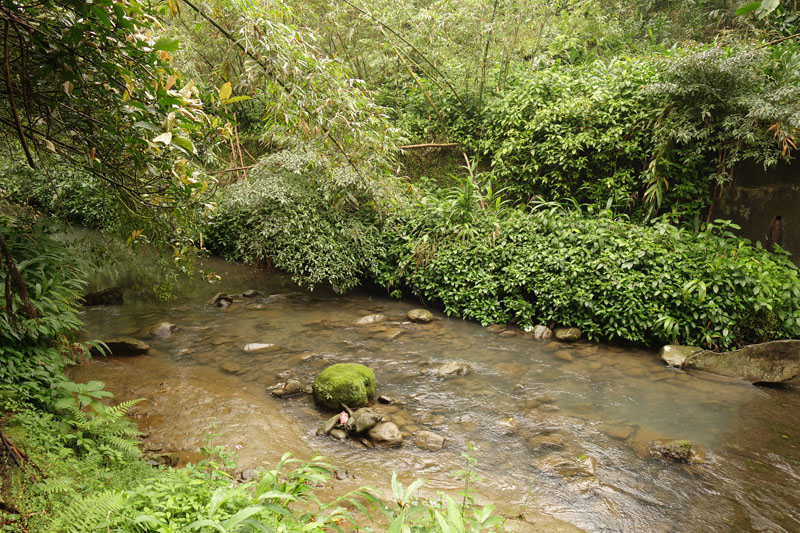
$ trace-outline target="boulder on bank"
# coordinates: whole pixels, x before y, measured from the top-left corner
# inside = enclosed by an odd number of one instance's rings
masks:
[[[433,314],[429,311],[425,309],[413,309],[407,312],[407,318],[411,321],[417,323],[428,323],[433,322],[434,318]]]
[[[321,372],[313,382],[313,393],[316,403],[328,409],[339,410],[342,403],[350,407],[362,407],[375,397],[376,381],[373,371],[364,365],[351,363],[339,363],[328,367]]]
[[[678,367],[682,367],[686,360],[692,355],[703,350],[701,348],[693,346],[669,345],[664,345],[659,353],[661,360],[669,366]]]
[[[148,344],[130,337],[118,337],[103,341],[108,348],[111,355],[120,356],[134,356],[144,354],[148,352],[150,348]],[[101,351],[96,348],[92,348],[90,352],[94,355],[101,355]]]
[[[545,340],[550,339],[553,335],[552,330],[548,327],[544,325],[538,325],[533,328],[532,333],[532,337],[536,340]]]
[[[123,298],[123,290],[119,287],[112,287],[106,289],[85,294],[79,301],[82,305],[87,306],[110,305],[120,305],[124,303]]]
[[[567,328],[556,328],[554,331],[554,335],[557,340],[566,341],[571,342],[580,340],[582,333],[578,328],[571,327]]]
[[[758,344],[750,345],[734,351],[719,353],[711,351],[700,351],[689,356],[683,364],[684,368],[695,369],[744,380],[754,383],[774,383],[786,381],[800,375],[800,340],[781,340]]]

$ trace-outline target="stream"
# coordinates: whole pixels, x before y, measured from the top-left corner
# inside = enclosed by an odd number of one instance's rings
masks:
[[[179,454],[181,464],[198,461],[206,432],[220,435],[213,441],[235,451],[242,469],[274,464],[289,449],[302,459],[320,452],[335,466],[343,489],[365,485],[386,488],[394,470],[405,485],[419,476],[428,480],[425,495],[464,488],[452,474],[465,468],[464,451],[478,460],[474,471],[484,479],[474,486],[479,502],[495,502],[502,511],[548,530],[627,531],[800,531],[800,382],[778,387],[757,387],[707,374],[666,369],[653,351],[583,342],[536,341],[516,328],[487,328],[433,311],[437,320],[427,325],[408,322],[406,313],[422,304],[358,291],[341,297],[324,290],[304,293],[285,275],[209,258],[205,265],[220,274],[223,282],[213,285],[192,282],[179,298],[165,303],[127,293],[124,305],[85,308],[86,338],[106,339],[127,334],[151,344],[148,356],[98,358],[70,369],[74,381],[102,380],[118,400],[145,398],[131,411],[150,444]],[[316,408],[309,393],[277,400],[266,391],[289,374],[307,385],[325,366],[341,362],[363,363],[375,370],[379,393],[396,401],[376,407],[403,430],[404,445],[390,449],[366,449],[356,442],[315,435],[316,428],[331,415]],[[647,444],[656,438],[683,438],[705,453],[703,464],[675,464],[648,456]],[[447,437],[442,451],[427,451],[414,446],[414,432],[429,430]],[[230,308],[217,308],[206,304],[215,293],[240,294],[251,288],[263,296],[237,299]],[[443,378],[430,371],[436,364],[459,360],[472,366],[468,374]],[[148,337],[148,330],[164,320],[179,328],[166,338]],[[386,314],[386,322],[357,327],[358,318],[373,313]],[[268,352],[244,352],[247,343],[273,343],[281,349]]]

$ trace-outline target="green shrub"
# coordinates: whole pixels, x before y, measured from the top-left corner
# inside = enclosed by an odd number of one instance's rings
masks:
[[[206,243],[209,249],[227,258],[249,262],[265,262],[291,274],[296,282],[308,287],[328,283],[338,289],[347,290],[358,284],[380,253],[379,233],[376,228],[375,200],[374,191],[364,190],[346,178],[337,179],[337,175],[346,173],[345,169],[330,170],[304,152],[282,152],[262,159],[251,171],[247,180],[226,187],[218,195],[218,208],[209,225]]]
[[[800,276],[784,252],[771,253],[731,234],[724,223],[708,224],[701,233],[693,233],[660,220],[648,225],[633,224],[606,211],[589,214],[557,208],[526,211],[489,204],[465,223],[463,216],[451,217],[446,213],[458,209],[457,204],[429,197],[386,222],[384,234],[388,250],[374,279],[396,295],[403,289],[430,302],[440,302],[447,313],[486,323],[511,321],[525,328],[541,323],[579,327],[592,340],[622,340],[645,345],[674,342],[728,349],[739,343],[800,336]]]

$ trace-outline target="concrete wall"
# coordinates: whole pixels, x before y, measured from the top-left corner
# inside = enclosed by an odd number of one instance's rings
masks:
[[[762,167],[754,165],[744,165],[739,168],[734,182],[728,185],[714,211],[713,219],[729,219],[742,227],[739,233],[754,242],[758,241],[769,247],[771,235],[785,249],[792,252],[791,259],[800,266],[800,160],[790,165],[783,163],[766,171]],[[780,216],[779,222],[775,221]]]

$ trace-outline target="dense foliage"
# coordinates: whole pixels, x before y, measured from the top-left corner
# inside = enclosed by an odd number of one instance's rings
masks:
[[[505,207],[478,188],[460,188],[447,194],[427,195],[385,224],[384,237],[389,252],[376,275],[377,282],[394,291],[406,290],[430,302],[441,302],[446,312],[487,323],[513,321],[524,329],[540,323],[578,327],[593,339],[619,340],[651,345],[675,342],[728,349],[742,343],[800,336],[800,274],[784,254],[773,254],[734,236],[724,224],[709,224],[699,233],[682,230],[662,220],[646,225],[633,224],[606,211],[590,213],[544,206],[530,212]]]
[[[326,163],[314,157],[312,152],[286,151],[264,158],[251,171],[248,179],[230,186],[220,192],[218,211],[209,224],[206,242],[210,249],[228,258],[250,262],[267,261],[276,267],[292,274],[298,283],[310,287],[322,283],[329,283],[340,290],[347,290],[358,284],[364,273],[371,269],[380,253],[380,243],[376,227],[377,215],[374,209],[378,192],[353,186],[336,186],[319,177],[326,170],[320,166]]]

